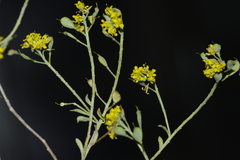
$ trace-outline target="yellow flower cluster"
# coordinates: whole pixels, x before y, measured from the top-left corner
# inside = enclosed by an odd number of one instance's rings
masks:
[[[156,82],[156,78],[155,80],[156,74],[156,69],[149,70],[149,66],[145,64],[144,63],[142,67],[139,67],[135,66],[133,71],[131,75],[131,77],[134,81],[135,83],[148,81],[153,84],[154,83]]]
[[[118,8],[113,8],[113,6],[109,6],[111,7],[106,7],[105,11],[106,15],[104,15],[106,20],[105,22],[105,20],[101,20],[102,24],[101,25],[103,29],[103,30],[107,30],[108,34],[110,34],[114,36],[115,36],[119,35],[117,33],[117,29],[123,29],[124,27],[124,25],[122,21],[122,16],[120,10],[116,9]]]
[[[111,139],[115,139],[113,138],[117,139],[117,135],[115,134],[113,130],[116,124],[119,117],[121,113],[121,107],[117,105],[116,107],[111,109],[109,113],[107,114],[106,115],[105,125],[107,125],[107,129],[111,132],[108,133]]]
[[[31,48],[32,51],[36,49],[41,49],[39,50],[45,49],[47,48],[46,44],[47,44],[51,41],[51,37],[50,37],[47,35],[46,34],[42,36],[38,33],[34,33],[34,32],[26,36],[27,37],[23,40],[24,42],[25,43],[21,44],[22,48]]]
[[[211,59],[206,59],[208,60],[203,60],[203,62],[205,62],[206,69],[203,72],[205,76],[209,78],[213,78],[213,77],[215,74],[220,72],[225,68],[226,64],[225,62],[221,60]]]
[[[3,59],[4,57],[3,52],[6,50],[0,46],[0,59]],[[0,41],[2,41],[4,37],[0,36]]]

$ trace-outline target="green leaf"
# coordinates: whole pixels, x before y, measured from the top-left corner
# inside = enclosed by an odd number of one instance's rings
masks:
[[[226,76],[221,80],[223,81],[234,74],[238,71],[239,71],[240,67],[239,61],[237,60],[228,60],[227,65],[227,70],[225,72]]]
[[[114,128],[114,133],[117,135],[121,136],[125,136],[126,135],[126,131],[121,127],[118,126]]]
[[[81,122],[85,122],[89,121],[89,118],[87,117],[82,116],[78,116],[77,119],[77,123]]]
[[[75,27],[73,21],[67,17],[64,17],[60,19],[61,24],[65,27],[70,29],[74,29]]]
[[[50,37],[51,39],[50,43],[48,44],[48,48],[51,52],[54,42],[54,41],[53,37]]]
[[[89,114],[80,109],[74,109],[69,111],[74,112],[76,112],[84,115],[88,115]]]
[[[141,129],[142,127],[142,119],[141,112],[136,105],[137,111],[136,110],[137,117],[137,119],[138,125]]]
[[[89,100],[88,95],[89,94],[86,94],[85,99],[85,101],[89,104],[87,105],[92,106],[92,102]]]
[[[100,108],[97,109],[97,114],[102,121],[105,121],[105,119],[102,115]]]
[[[97,15],[99,11],[99,9],[96,5],[94,13],[90,16],[88,16],[88,19],[91,24],[93,24],[95,21]]]
[[[159,149],[163,146],[163,140],[160,136],[158,137]]]
[[[77,138],[75,138],[75,141],[79,149],[81,154],[83,153],[83,145],[81,141]]]
[[[203,51],[200,55],[203,60],[208,60],[208,59],[205,53]]]
[[[122,106],[121,108],[121,112],[120,117],[123,119],[125,119],[125,112]]]
[[[143,135],[142,130],[142,129],[138,127],[134,127],[133,136],[133,137],[138,143],[142,144]]]
[[[95,127],[95,129],[92,136],[90,141],[88,145],[89,148],[95,144],[98,138],[99,134],[97,129]]]

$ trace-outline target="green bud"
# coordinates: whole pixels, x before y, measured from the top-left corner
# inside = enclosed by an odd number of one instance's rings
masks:
[[[98,59],[101,64],[106,67],[108,67],[107,60],[106,62],[105,58],[98,54],[96,55],[98,55]]]

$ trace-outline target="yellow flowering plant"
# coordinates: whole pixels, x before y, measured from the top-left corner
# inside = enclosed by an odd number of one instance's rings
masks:
[[[74,4],[76,8],[76,13],[69,18],[67,16],[59,19],[60,24],[65,28],[62,34],[72,39],[86,48],[90,62],[90,67],[91,77],[85,82],[91,89],[91,93],[86,93],[84,98],[80,96],[77,92],[55,68],[52,64],[52,53],[59,51],[54,47],[54,38],[47,34],[41,34],[37,32],[28,33],[20,46],[22,50],[18,52],[20,56],[35,63],[47,66],[59,79],[77,100],[77,102],[65,102],[65,100],[55,103],[61,107],[70,106],[75,108],[69,111],[79,114],[76,119],[77,123],[82,122],[88,122],[87,131],[85,139],[75,138],[75,142],[81,154],[81,160],[86,160],[93,146],[100,141],[109,136],[110,139],[117,141],[119,136],[125,137],[133,141],[137,145],[145,160],[153,160],[157,158],[175,136],[201,109],[215,92],[217,85],[236,73],[240,69],[240,65],[238,59],[225,61],[220,57],[221,46],[216,43],[208,45],[207,52],[199,54],[205,65],[203,73],[207,78],[214,79],[215,83],[205,99],[202,102],[189,116],[174,129],[170,125],[166,110],[157,83],[157,75],[160,80],[160,73],[157,73],[157,69],[153,69],[149,65],[145,63],[140,66],[134,66],[129,78],[133,82],[140,85],[145,93],[155,95],[161,108],[165,123],[157,126],[166,132],[167,138],[163,138],[159,135],[156,139],[159,147],[151,158],[147,153],[144,146],[143,139],[144,127],[142,121],[143,114],[140,110],[143,106],[136,107],[136,117],[137,125],[130,126],[124,110],[125,106],[121,104],[122,95],[117,91],[123,58],[124,26],[122,12],[117,8],[111,5],[106,7],[103,14],[103,18],[98,26],[102,28],[102,33],[113,41],[118,48],[118,54],[117,67],[114,71],[108,64],[106,59],[101,55],[93,51],[91,43],[90,32],[98,17],[99,9],[97,5],[95,7],[87,5],[82,1],[78,1]],[[96,79],[96,63],[95,58],[107,70],[112,77],[112,84],[110,92],[107,98],[103,98],[99,91],[101,90]],[[10,110],[24,126],[38,138],[43,143],[53,160],[58,159],[46,141],[24,121],[20,115],[13,108],[4,92],[3,88],[0,85],[0,91]],[[29,0],[25,0],[21,13],[13,30],[6,38],[0,37],[0,59],[4,58],[3,54],[6,50],[9,42],[13,39],[13,35],[20,23]],[[23,54],[22,49],[30,48],[32,54]],[[103,107],[101,107],[96,103],[97,99],[101,102]],[[105,134],[101,134],[100,130],[104,130]],[[38,59],[32,55],[37,55]]]

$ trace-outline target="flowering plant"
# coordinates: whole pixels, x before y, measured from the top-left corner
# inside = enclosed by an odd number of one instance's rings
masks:
[[[159,146],[153,156],[149,156],[145,149],[143,138],[144,128],[142,120],[143,115],[141,111],[141,106],[136,107],[136,117],[137,125],[130,125],[127,119],[127,115],[124,110],[125,106],[121,104],[121,100],[124,95],[119,94],[118,87],[119,79],[121,71],[123,58],[123,53],[124,31],[125,27],[122,12],[117,8],[113,6],[107,6],[101,19],[101,23],[102,33],[108,38],[113,41],[118,48],[118,56],[117,67],[114,71],[108,64],[108,60],[102,55],[93,51],[91,43],[90,32],[97,21],[99,10],[97,4],[95,7],[86,5],[81,1],[77,1],[75,5],[77,9],[76,14],[71,17],[62,17],[59,21],[66,31],[60,33],[70,38],[86,48],[89,55],[91,75],[89,79],[88,77],[86,83],[91,89],[90,94],[86,93],[83,99],[59,72],[55,68],[52,63],[52,56],[54,52],[57,52],[57,48],[54,48],[54,37],[47,34],[42,34],[34,32],[28,34],[21,45],[21,49],[25,49],[30,48],[31,54],[24,54],[22,50],[16,51],[7,49],[8,45],[17,29],[20,23],[28,3],[28,0],[25,0],[21,13],[13,30],[6,38],[0,37],[0,59],[4,58],[4,51],[9,55],[16,54],[27,60],[31,61],[35,63],[45,65],[53,72],[72,94],[77,100],[77,102],[65,102],[65,100],[55,103],[61,107],[68,106],[75,107],[69,111],[78,113],[77,122],[88,122],[86,139],[75,138],[75,142],[80,152],[82,160],[86,159],[94,145],[109,136],[110,139],[116,140],[120,136],[125,137],[133,141],[137,145],[145,160],[153,160],[157,158],[175,136],[201,109],[215,92],[217,85],[236,73],[240,68],[238,59],[225,61],[220,57],[221,46],[216,43],[210,44],[207,51],[199,54],[205,64],[205,68],[202,73],[208,78],[214,79],[215,83],[205,99],[202,102],[182,123],[174,129],[170,126],[165,105],[164,105],[157,83],[157,78],[160,79],[157,69],[152,69],[149,64],[144,63],[142,66],[133,66],[132,72],[129,76],[131,81],[140,85],[142,89],[147,95],[152,94],[156,95],[158,101],[161,108],[164,119],[164,123],[158,125],[159,128],[163,129],[168,138],[158,135],[157,142]],[[99,75],[96,71],[96,57],[100,64],[105,67],[108,72],[112,76],[113,80],[110,92],[106,99],[100,93],[101,88],[97,84],[96,75]],[[10,110],[18,119],[30,131],[44,144],[53,160],[58,160],[57,156],[46,141],[24,121],[18,113],[14,110],[7,97],[2,87],[0,88],[2,95]],[[102,107],[99,107],[97,100],[101,102]],[[105,133],[101,134],[100,130],[104,130],[105,127]],[[39,59],[33,58],[35,54]]]

